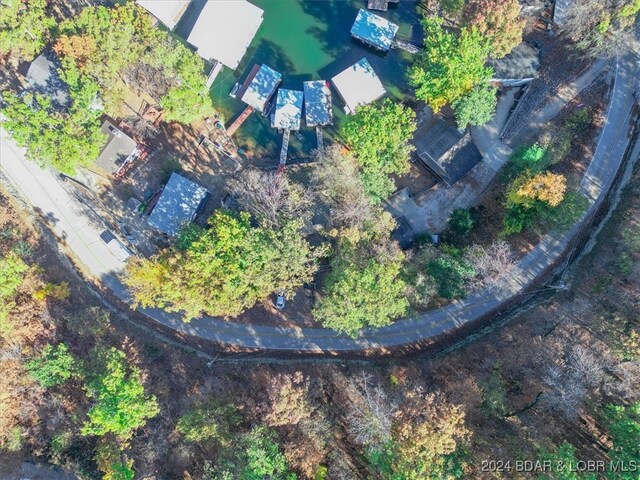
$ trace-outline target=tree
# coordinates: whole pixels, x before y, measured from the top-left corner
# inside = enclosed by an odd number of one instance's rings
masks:
[[[170,311],[182,311],[187,319],[200,316],[204,313],[216,316],[236,316],[276,291],[282,291],[289,295],[297,287],[310,281],[317,268],[317,260],[327,252],[323,245],[314,249],[300,234],[301,220],[292,220],[279,229],[251,226],[251,217],[246,211],[237,215],[219,210],[212,217],[209,228],[183,252],[171,248],[150,259],[130,263],[125,280],[139,305],[164,308]]]
[[[483,83],[491,77],[492,69],[484,67],[491,47],[490,41],[486,38],[474,27],[466,27],[461,30],[459,35],[447,31],[441,26],[442,20],[438,18],[424,18],[422,22],[425,34],[425,47],[410,70],[409,75],[410,82],[416,89],[416,97],[427,102],[436,113],[446,104],[454,102],[466,93],[473,89],[475,85]]]
[[[535,201],[544,202],[552,207],[556,207],[563,201],[566,188],[566,177],[560,174],[555,174],[551,172],[545,172],[532,175],[534,176],[525,175],[516,180],[509,190],[508,197],[508,202],[515,204],[520,204],[526,207],[531,207]]]
[[[99,357],[100,367],[87,386],[87,390],[94,403],[87,414],[88,419],[84,424],[81,430],[83,435],[95,435],[102,436],[108,434],[113,434],[121,441],[126,441],[130,439],[135,430],[145,425],[147,420],[156,416],[160,412],[155,396],[147,394],[142,383],[141,374],[139,369],[128,364],[125,352],[111,348],[100,353]]]
[[[497,88],[486,85],[477,85],[471,90],[463,95],[452,103],[453,108],[459,129],[465,129],[469,125],[481,125],[489,121],[494,114],[497,102],[497,95],[496,97]]]
[[[474,269],[476,275],[470,282],[470,286],[475,289],[488,288],[495,288],[499,286],[499,282],[513,272],[516,266],[515,257],[513,252],[509,244],[503,240],[498,240],[486,247],[478,245],[474,245],[465,252],[464,258]]]
[[[400,274],[405,255],[393,244],[383,238],[363,239],[354,245],[346,238],[338,248],[338,253],[332,263],[332,271],[328,278],[324,295],[314,308],[312,315],[325,326],[354,337],[365,327],[382,327],[406,313],[408,305],[405,293],[406,285]]]
[[[476,222],[470,210],[460,208],[456,208],[451,214],[447,222],[447,228],[446,237],[454,241],[459,242],[463,240],[467,237],[474,227]]]
[[[612,442],[613,446],[609,453],[609,457],[611,461],[626,465],[638,464],[640,461],[640,402],[627,406],[622,406],[610,404],[606,406],[604,417],[608,427],[608,432]],[[624,472],[610,472],[608,476],[612,479],[631,480],[637,479],[637,471],[628,470]]]
[[[111,440],[105,440],[103,439],[96,449],[95,459],[99,470],[105,473],[101,480],[134,480],[135,476],[135,472],[133,468],[133,461],[124,455],[117,444]]]
[[[516,0],[472,0],[467,4],[464,15],[467,24],[477,28],[480,33],[491,40],[491,56],[495,58],[501,58],[508,54],[516,46],[522,42],[522,36],[526,21],[520,17],[520,3]]]
[[[385,99],[380,105],[367,105],[358,108],[355,115],[348,118],[343,127],[342,131],[346,144],[352,151],[361,168],[361,173],[366,192],[376,204],[387,198],[394,191],[395,186],[389,175],[406,173],[409,169],[409,160],[414,147],[409,143],[416,128],[414,112],[401,104]]]
[[[278,374],[271,379],[267,388],[268,405],[265,409],[265,419],[268,425],[274,427],[288,425],[296,425],[301,421],[310,417],[312,409],[308,402],[309,388],[309,381],[304,376],[302,372],[296,372],[292,375],[284,374]]]
[[[238,200],[243,210],[247,211],[262,224],[269,227],[280,227],[285,223],[295,219],[306,221],[310,219],[312,212],[311,208],[312,202],[311,192],[298,184],[292,182],[286,174],[273,172],[261,172],[255,169],[243,171],[240,176],[230,182],[230,188],[232,193]]]
[[[313,179],[316,185],[316,192],[319,197],[326,200],[330,208],[330,217],[333,225],[339,229],[346,230],[354,229],[358,231],[364,228],[365,224],[375,217],[376,210],[372,205],[371,200],[366,194],[362,179],[359,174],[356,160],[347,152],[342,150],[337,146],[333,146],[326,149],[322,158],[316,165],[313,171]]]
[[[347,429],[356,443],[365,447],[371,452],[381,450],[391,439],[392,428],[398,405],[390,400],[381,385],[372,385],[372,378],[367,374],[363,372],[349,382],[349,387],[356,394],[350,395],[350,409],[346,418]]]
[[[179,433],[188,441],[198,443],[215,441],[223,446],[227,446],[233,437],[232,433],[232,429],[238,426],[241,421],[240,415],[236,407],[232,405],[224,405],[214,400],[200,405],[196,406],[179,418],[176,428]]]
[[[525,171],[538,172],[542,171],[548,167],[548,163],[549,157],[547,149],[536,143],[519,149],[514,152],[510,158],[511,162],[515,165],[518,171]]]
[[[465,426],[465,416],[463,406],[450,404],[439,395],[425,394],[419,389],[409,395],[405,402],[400,407],[393,426],[392,439],[381,451],[369,451],[368,456],[370,461],[384,480],[396,479],[417,480],[431,479],[433,480],[461,478],[464,473],[458,448],[468,439],[470,433]]]
[[[0,3],[0,54],[5,54],[13,51],[24,57],[31,59],[44,49],[50,29],[55,26],[55,20],[47,15],[46,9],[47,5],[47,0],[11,0]]]
[[[574,41],[579,48],[593,56],[611,57],[623,54],[633,48],[637,43],[633,33],[636,16],[640,9],[640,3],[636,0],[616,0],[607,2],[600,0],[579,0],[573,3],[567,14],[567,20],[563,28],[565,33]]]
[[[32,377],[43,387],[47,388],[62,384],[74,375],[76,368],[76,361],[73,355],[69,351],[67,345],[63,343],[56,345],[47,345],[42,351],[39,356],[29,361],[26,366]]]
[[[74,98],[82,84],[96,83],[109,113],[117,114],[127,87],[124,80],[148,91],[163,107],[165,120],[189,123],[213,111],[206,84],[204,61],[195,53],[174,39],[170,34],[155,27],[151,16],[132,1],[112,8],[101,7],[87,7],[78,15],[60,24],[60,35],[54,47],[61,59],[63,67],[62,76],[68,85]],[[140,76],[140,72],[153,72]]]
[[[473,266],[469,264],[463,256],[461,251],[454,247],[444,245],[438,250],[427,247],[423,249],[416,261],[422,265],[426,274],[432,278],[435,285],[437,294],[444,299],[452,299],[464,297],[466,294],[469,282],[476,274]]]
[[[560,445],[551,450],[542,450],[540,457],[540,462],[549,462],[551,466],[551,472],[546,472],[540,476],[540,480],[596,480],[596,475],[582,472],[577,469],[578,461],[575,447],[567,441],[563,441]]]
[[[5,93],[2,98],[5,104],[2,112],[6,119],[2,123],[18,144],[27,148],[27,158],[45,166],[50,166],[64,173],[73,174],[77,167],[87,165],[97,158],[106,136],[100,132],[98,116],[72,106],[68,115],[53,109],[51,100],[39,94],[28,93],[22,96]]]
[[[28,265],[15,253],[11,252],[0,258],[0,334],[7,334],[10,330],[10,326],[6,323],[10,312],[15,306],[14,298],[23,283],[26,273],[29,269]]]

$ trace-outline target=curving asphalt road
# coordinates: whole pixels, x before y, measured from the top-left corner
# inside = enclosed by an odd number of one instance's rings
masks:
[[[581,187],[590,200],[590,207],[579,223],[566,233],[549,235],[520,261],[514,274],[491,292],[481,292],[437,310],[412,318],[402,319],[384,328],[365,330],[357,340],[338,335],[332,330],[317,328],[290,328],[267,326],[253,326],[207,317],[185,323],[180,316],[157,309],[139,309],[149,318],[177,332],[233,347],[289,352],[342,352],[372,350],[383,350],[433,339],[456,330],[498,309],[529,286],[537,277],[560,259],[583,224],[603,201],[619,169],[629,142],[630,120],[637,83],[635,75],[639,70],[639,59],[634,53],[616,61],[615,80],[606,122],[601,134],[596,151]],[[123,301],[130,303],[129,294],[118,278],[124,267],[123,263],[113,256],[100,239],[99,234],[105,227],[97,217],[63,187],[55,172],[44,170],[24,159],[24,149],[17,147],[4,131],[0,129],[0,170],[22,197],[43,215],[52,231],[63,241],[88,274],[98,279]]]

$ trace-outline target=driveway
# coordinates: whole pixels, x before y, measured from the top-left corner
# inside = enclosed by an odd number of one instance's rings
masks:
[[[539,275],[557,262],[569,246],[573,236],[582,226],[580,221],[570,232],[546,236],[541,243],[519,262],[518,271],[506,279],[502,288],[492,292],[481,292],[437,310],[413,318],[403,319],[381,329],[364,330],[360,338],[354,340],[327,329],[315,328],[282,328],[270,326],[253,326],[207,317],[186,322],[179,316],[156,309],[141,310],[148,317],[178,332],[230,346],[281,351],[330,352],[373,350],[380,350],[433,339],[489,314],[526,287]],[[0,167],[11,182],[18,188],[24,199],[47,218],[49,226],[64,242],[91,275],[105,284],[122,300],[129,302],[128,293],[118,278],[124,267],[101,242],[99,235],[103,227],[75,198],[66,192],[54,173],[40,168],[24,159],[24,151],[17,146],[0,130]],[[615,83],[607,119],[583,186],[591,199],[591,206],[583,220],[602,202],[621,164],[629,140],[630,112],[633,105],[636,82],[630,80],[638,70],[638,58],[633,54],[618,62]]]

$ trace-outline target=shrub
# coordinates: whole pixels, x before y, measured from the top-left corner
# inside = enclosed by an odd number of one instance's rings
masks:
[[[511,157],[511,162],[516,168],[518,172],[527,170],[533,172],[541,171],[547,168],[549,160],[547,149],[537,144],[533,144],[522,148],[514,152]]]
[[[426,266],[426,272],[435,282],[438,295],[443,298],[448,299],[462,298],[466,295],[468,281],[476,275],[474,268],[463,258],[461,252],[456,248],[443,245],[435,258],[431,259]]]
[[[462,209],[459,208],[454,210],[448,220],[447,226],[448,228],[445,234],[446,239],[454,243],[458,243],[465,239],[472,230],[476,222],[473,215],[470,210]]]
[[[65,383],[70,378],[75,374],[76,368],[76,361],[73,355],[69,351],[67,345],[63,343],[56,345],[47,345],[38,357],[28,362],[25,366],[32,376],[42,387],[51,387]]]
[[[227,444],[230,439],[232,428],[237,426],[242,421],[239,413],[235,406],[231,405],[223,405],[216,401],[212,401],[195,407],[190,411],[181,416],[176,426],[177,430],[187,441],[197,443],[208,441],[216,441],[221,444]]]

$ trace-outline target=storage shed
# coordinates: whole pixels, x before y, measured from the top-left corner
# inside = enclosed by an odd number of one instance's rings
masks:
[[[206,189],[197,184],[174,172],[165,186],[148,220],[149,225],[168,235],[173,237],[177,236],[183,226],[194,219],[201,206],[209,195]]]

